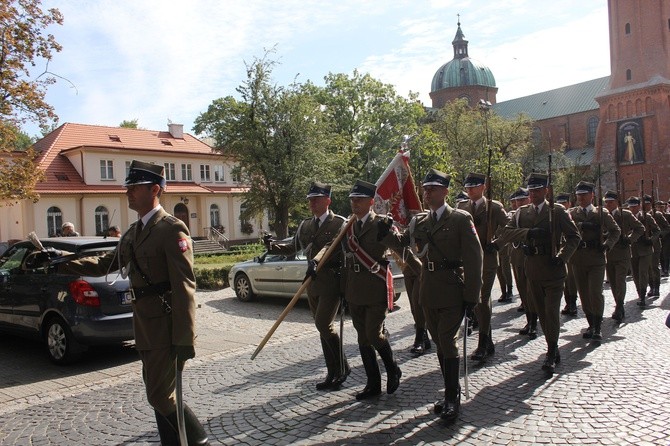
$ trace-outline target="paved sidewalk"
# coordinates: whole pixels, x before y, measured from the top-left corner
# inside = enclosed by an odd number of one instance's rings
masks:
[[[603,325],[604,340],[599,347],[580,338],[585,322],[581,309],[579,318],[564,318],[559,346],[562,360],[553,379],[544,381],[540,368],[545,350],[544,337],[531,341],[517,334],[524,321],[517,309],[518,298],[511,304],[497,304],[498,292],[494,292],[493,336],[497,355],[482,368],[471,365],[469,401],[464,399],[459,423],[446,427],[431,413],[432,403],[441,396],[441,378],[434,351],[416,359],[408,352],[414,337],[413,324],[405,294],[399,302],[403,308],[389,316],[387,324],[403,376],[397,393],[358,403],[353,396],[363,388],[365,378],[350,320],[345,322],[345,347],[353,372],[340,392],[317,392],[313,386],[326,375],[318,340],[305,304],[299,304],[254,361],[249,357],[288,301],[276,299],[247,304],[235,300],[230,289],[198,293],[198,358],[188,362],[185,372],[185,399],[204,423],[212,444],[240,445],[447,444],[533,445],[537,444],[670,445],[669,413],[670,373],[667,366],[670,349],[670,330],[663,324],[670,308],[670,287],[664,278],[661,297],[642,313],[635,305],[630,281],[626,323],[617,327],[609,317]],[[48,364],[35,344],[3,336],[0,359],[0,445],[158,445],[153,416],[143,394],[139,366],[132,348],[111,349],[88,357],[81,364],[65,369]],[[606,290],[606,316],[612,313],[612,297]],[[476,334],[468,339],[469,352],[475,349]]]

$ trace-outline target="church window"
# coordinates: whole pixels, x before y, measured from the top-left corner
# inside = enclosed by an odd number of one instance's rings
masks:
[[[626,23],[625,26],[625,34],[627,34],[627,35],[631,33],[631,28],[630,23]]]
[[[593,116],[588,119],[587,126],[587,144],[590,146],[594,146],[595,143],[596,133],[599,121],[598,117]]]
[[[627,69],[626,72],[626,80],[630,81],[632,78],[632,71],[629,69]]]

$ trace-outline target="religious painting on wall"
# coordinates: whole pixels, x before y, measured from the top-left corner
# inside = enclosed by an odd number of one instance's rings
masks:
[[[638,119],[623,122],[618,126],[617,143],[618,163],[623,165],[627,164],[644,163],[644,150],[642,133],[642,122]]]

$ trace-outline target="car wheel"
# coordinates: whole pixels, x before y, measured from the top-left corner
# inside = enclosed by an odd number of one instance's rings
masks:
[[[235,277],[234,282],[234,288],[237,298],[243,302],[247,302],[255,300],[256,296],[252,289],[250,281],[247,275],[242,272]]]
[[[64,321],[58,317],[53,317],[48,320],[44,334],[48,354],[51,361],[56,364],[62,365],[71,363],[79,359],[84,349],[74,338],[70,329]]]

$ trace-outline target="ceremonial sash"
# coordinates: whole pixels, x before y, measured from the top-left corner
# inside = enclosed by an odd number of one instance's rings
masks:
[[[354,233],[354,225],[350,225],[347,234],[347,244],[348,248],[356,258],[358,262],[368,269],[371,273],[385,282],[387,295],[387,304],[389,310],[393,310],[394,298],[393,278],[392,275],[391,268],[380,264],[361,247]]]

